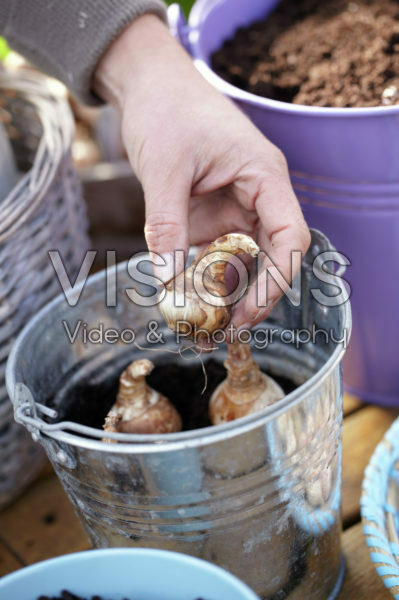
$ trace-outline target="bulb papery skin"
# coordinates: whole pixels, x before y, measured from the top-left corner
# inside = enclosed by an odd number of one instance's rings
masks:
[[[202,341],[210,341],[210,337],[215,331],[225,329],[231,320],[233,302],[228,296],[224,279],[226,266],[233,256],[240,254],[247,254],[256,257],[259,252],[259,248],[252,238],[243,234],[229,234],[219,238],[208,247],[187,269],[165,285],[159,307],[169,328],[180,335],[194,339],[198,344]]]
[[[228,357],[224,364],[228,372],[226,379],[216,388],[210,400],[209,409],[210,419],[213,425],[223,424],[261,411],[284,397],[284,391],[271,377],[261,372],[252,357],[249,345],[237,342],[228,345]]]
[[[120,377],[117,400],[108,413],[103,427],[104,431],[113,432],[141,434],[160,434],[177,432],[181,430],[182,425],[180,416],[168,399],[147,385],[145,377],[153,370],[153,364],[148,359],[142,359],[133,362],[125,369]]]
[[[169,328],[177,333],[194,339],[198,342],[208,339],[216,329],[224,329],[230,321],[233,307],[224,305],[218,306],[212,305],[220,300],[225,293],[225,288],[219,291],[217,287],[211,282],[213,297],[210,297],[210,303],[206,301],[204,295],[200,299],[193,283],[195,265],[193,265],[165,286],[165,296],[160,305],[160,309]]]

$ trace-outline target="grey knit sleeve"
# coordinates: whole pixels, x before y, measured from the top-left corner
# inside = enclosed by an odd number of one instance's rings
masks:
[[[0,35],[4,36],[11,47],[22,54],[42,70],[64,82],[75,96],[87,104],[97,104],[101,102],[91,90],[92,77],[98,61],[109,44],[132,20],[145,13],[154,13],[166,22],[166,8],[162,0],[0,0]]]

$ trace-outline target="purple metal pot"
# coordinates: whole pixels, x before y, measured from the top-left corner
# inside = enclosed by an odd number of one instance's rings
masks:
[[[351,345],[344,362],[344,379],[347,390],[367,401],[392,406],[399,406],[399,320],[394,317],[395,300],[399,293],[398,263],[399,247],[399,106],[355,109],[345,109],[301,106],[266,99],[241,90],[220,78],[211,70],[210,57],[235,30],[267,16],[279,0],[198,0],[191,11],[188,27],[178,5],[171,5],[169,14],[171,30],[192,55],[199,70],[214,86],[234,100],[268,138],[284,152],[289,164],[293,183],[309,225],[326,233],[337,249],[347,256],[352,263],[347,277],[352,287],[353,330]]]

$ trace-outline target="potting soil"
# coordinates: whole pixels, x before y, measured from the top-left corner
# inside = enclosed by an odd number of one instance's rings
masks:
[[[226,41],[221,49],[212,56],[212,68],[224,79],[238,87],[260,96],[291,103],[327,107],[364,107],[399,104],[399,0],[282,0],[272,14],[266,19],[237,31],[233,39]]]

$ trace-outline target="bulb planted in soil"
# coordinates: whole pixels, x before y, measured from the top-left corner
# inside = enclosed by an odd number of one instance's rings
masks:
[[[180,415],[167,398],[149,386],[145,377],[150,374],[154,366],[152,362],[146,359],[141,359],[133,362],[124,370],[120,377],[119,384],[119,389],[116,402],[106,416],[103,428],[105,432],[114,432],[140,434],[160,434],[177,432],[181,430],[182,424]]]
[[[252,356],[249,344],[237,342],[228,345],[228,357],[224,364],[228,372],[226,379],[218,386],[211,397],[209,409],[210,418],[213,425],[225,423],[260,411],[283,398],[285,394],[281,387],[269,376],[261,372]]]

